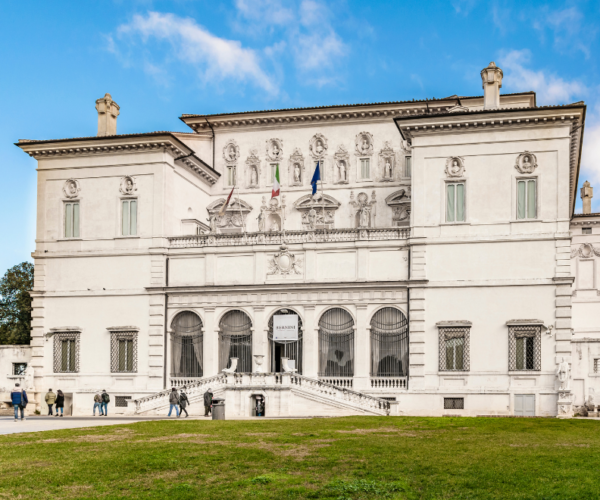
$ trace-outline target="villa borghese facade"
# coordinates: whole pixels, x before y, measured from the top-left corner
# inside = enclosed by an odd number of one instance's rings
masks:
[[[592,246],[591,265],[574,263],[571,233],[586,105],[537,106],[534,92],[500,95],[502,71],[492,64],[481,72],[484,96],[206,115],[182,115],[191,131],[116,135],[119,107],[108,94],[96,102],[99,136],[56,140],[20,140],[17,145],[38,162],[38,197],[31,358],[38,406],[47,388],[62,389],[74,414],[90,412],[95,391],[107,389],[117,412],[151,413],[164,407],[163,389],[186,385],[198,398],[208,385],[226,398],[228,416],[250,416],[255,396],[266,397],[266,415],[323,415],[364,413],[436,415],[571,415],[574,403],[594,392],[593,361],[579,355],[582,344],[596,350],[600,336],[597,305],[582,311],[586,344],[574,340],[572,286],[577,272],[596,272],[596,277],[584,279],[590,293],[577,292],[577,300],[597,301],[597,273]],[[273,316],[290,314],[298,317],[298,341],[273,341]],[[273,178],[278,167],[281,195],[271,199]],[[313,197],[310,183],[318,162],[321,178]],[[234,187],[228,209],[221,208]],[[571,383],[571,372],[583,380]]]

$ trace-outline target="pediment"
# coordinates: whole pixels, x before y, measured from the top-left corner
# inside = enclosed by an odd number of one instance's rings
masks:
[[[451,113],[458,112],[468,112],[469,110],[469,108],[459,105],[455,105],[447,110],[447,112]]]
[[[385,201],[388,206],[395,206],[400,204],[411,203],[411,191],[409,186],[401,189],[393,193],[386,198]]]
[[[252,211],[253,209],[251,205],[243,200],[231,197],[232,198],[226,212],[234,212],[232,211],[247,213]],[[207,211],[211,214],[215,213],[219,211],[226,200],[226,198],[220,198],[207,206]]]

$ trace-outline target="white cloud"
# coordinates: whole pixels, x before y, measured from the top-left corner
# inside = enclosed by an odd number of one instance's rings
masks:
[[[271,94],[276,94],[278,89],[261,65],[260,56],[253,50],[242,46],[241,42],[218,37],[214,35],[190,18],[183,18],[167,13],[149,12],[146,16],[136,15],[131,22],[120,26],[117,30],[117,36],[120,41],[139,38],[146,45],[152,40],[168,42],[171,46],[171,55],[184,63],[195,66],[205,81],[235,80],[240,81],[249,81]],[[145,62],[144,66],[150,74],[161,74],[161,67],[153,62]],[[111,38],[113,44],[108,48],[116,51],[115,40]]]
[[[535,71],[525,67],[531,62],[531,54],[529,50],[512,50],[501,57],[499,64],[504,73],[503,89],[509,88],[510,92],[534,90],[537,94],[538,105],[549,105],[566,103],[581,99],[587,92],[587,87],[577,80],[567,81],[555,75],[541,71]]]
[[[553,35],[555,49],[562,53],[572,51],[573,49],[582,51],[586,57],[590,57],[590,42],[596,37],[597,29],[594,22],[587,23],[584,15],[574,6],[562,9],[550,10],[546,5],[540,9],[536,9],[533,15],[533,25],[543,36],[543,32],[547,29],[551,30]]]

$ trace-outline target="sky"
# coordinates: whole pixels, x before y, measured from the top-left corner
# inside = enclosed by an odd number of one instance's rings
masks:
[[[97,134],[96,100],[108,92],[121,107],[117,132],[134,133],[158,130],[191,131],[177,118],[184,113],[214,113],[294,107],[419,99],[457,95],[482,95],[480,72],[492,59],[504,70],[503,93],[536,90],[538,105],[563,104],[583,100],[588,105],[580,186],[587,178],[597,189],[592,209],[600,213],[600,1],[452,0],[445,1],[265,0],[125,0],[49,1],[0,2],[0,90],[4,100],[0,106],[0,166],[2,173],[0,228],[5,239],[0,249],[0,272],[27,259],[35,248],[36,162],[13,144],[20,139],[46,139],[89,136]]]

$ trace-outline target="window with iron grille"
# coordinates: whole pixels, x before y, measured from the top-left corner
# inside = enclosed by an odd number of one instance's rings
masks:
[[[598,373],[600,368],[600,359],[594,359],[594,373]]]
[[[470,327],[439,327],[439,371],[470,371]]]
[[[541,325],[532,325],[530,326],[509,326],[509,371],[539,371],[541,368]]]
[[[464,398],[444,398],[444,409],[449,410],[455,410],[460,409],[460,410],[464,409]]]
[[[116,373],[133,373],[137,372],[137,332],[111,332],[111,372]]]
[[[127,401],[132,399],[132,396],[115,396],[115,407],[127,407]]]
[[[386,307],[379,310],[374,314],[370,324],[371,350],[371,367],[370,374],[374,377],[399,377],[408,375],[408,361],[409,357],[408,340],[408,322],[404,314],[398,309],[391,307]]]
[[[63,333],[54,333],[54,373],[75,373],[79,372],[79,363],[80,333]]]

